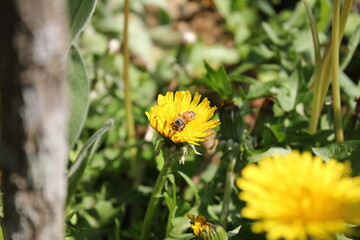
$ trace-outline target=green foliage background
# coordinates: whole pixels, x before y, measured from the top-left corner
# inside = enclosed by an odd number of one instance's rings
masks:
[[[242,136],[226,136],[219,134],[218,148],[211,149],[214,140],[196,149],[204,154],[200,156],[188,156],[185,165],[175,165],[171,174],[153,224],[150,239],[192,239],[186,214],[190,212],[203,215],[209,219],[219,221],[226,170],[226,158],[231,152],[237,159],[235,170],[236,174],[249,162],[256,162],[264,154],[295,149],[311,151],[325,159],[332,157],[352,161],[355,175],[359,174],[359,119],[354,111],[356,103],[353,98],[360,95],[359,71],[360,53],[359,49],[360,29],[360,16],[355,10],[350,15],[340,50],[341,72],[340,79],[345,139],[350,140],[340,144],[335,143],[331,99],[330,95],[323,109],[318,130],[315,134],[309,134],[307,130],[311,112],[312,88],[312,75],[314,68],[314,53],[310,27],[302,1],[268,0],[234,0],[192,1],[136,0],[130,1],[129,40],[131,55],[130,78],[132,103],[136,132],[136,146],[129,146],[125,118],[123,70],[123,58],[121,46],[123,35],[123,0],[68,0],[69,5],[72,41],[69,47],[69,88],[71,108],[69,143],[71,147],[69,166],[69,192],[66,223],[68,239],[138,239],[145,210],[163,159],[155,156],[154,149],[156,133],[151,133],[145,113],[156,102],[157,94],[178,90],[198,91],[220,109],[222,100],[230,97],[240,108],[240,116],[235,123],[241,127]],[[238,189],[234,188],[229,207],[227,232],[241,225],[241,231],[231,239],[264,239],[264,235],[255,235],[249,230],[250,222],[239,215],[243,204],[237,197]],[[332,1],[328,0],[310,1],[319,33],[320,43],[324,46],[330,39]],[[134,147],[137,161],[136,169],[137,177],[132,176],[129,169]]]

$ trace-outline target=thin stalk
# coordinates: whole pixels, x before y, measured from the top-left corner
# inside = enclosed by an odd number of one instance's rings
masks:
[[[332,52],[331,56],[332,70],[332,80],[333,104],[334,112],[335,128],[336,142],[343,142],[344,140],[342,125],[341,106],[340,90],[339,79],[339,28],[340,6],[340,0],[334,0],[333,20],[332,25]]]
[[[331,70],[331,61],[330,63],[332,48],[332,40],[330,40],[326,49],[322,65],[322,69],[326,74],[322,76],[323,87],[321,89],[321,105],[323,104],[325,97],[329,87],[331,78],[329,77]],[[353,2],[353,0],[346,0],[341,11],[340,19],[339,32],[339,44],[342,40],[346,24]]]
[[[320,44],[318,35],[318,31],[316,26],[316,22],[314,17],[310,6],[307,0],[303,0],[307,14],[311,30],[314,48],[315,57],[314,78],[314,96],[312,104],[312,113],[310,121],[309,130],[312,134],[316,132],[317,125],[319,116],[321,107],[320,102],[320,96],[321,88],[320,90],[321,82],[321,61]]]
[[[162,169],[159,174],[154,187],[145,215],[142,227],[140,236],[139,240],[147,240],[149,237],[151,225],[153,223],[153,219],[155,211],[158,205],[165,182],[166,182],[167,176],[172,166],[180,157],[179,158],[171,156],[172,155],[171,150],[167,148],[163,148],[164,164]]]
[[[331,77],[330,78],[331,68],[331,63],[330,58],[331,60],[332,44],[332,39],[330,39],[330,40],[326,47],[321,66],[321,77],[319,89],[320,91],[319,103],[318,104],[320,108],[316,109],[317,113],[314,113],[315,110],[313,110],[313,115],[311,116],[315,116],[314,123],[316,124],[315,129],[316,129],[319,119],[321,111],[321,105],[322,106],[323,106],[325,99],[326,94],[329,88]],[[340,43],[343,37],[345,27],[351,8],[353,1],[354,0],[345,0],[342,10],[341,9],[339,32],[338,39],[339,37],[339,43]]]
[[[229,213],[229,205],[231,197],[233,186],[234,188],[234,181],[235,177],[234,170],[236,162],[236,158],[234,157],[229,157],[227,170],[226,177],[224,193],[223,198],[222,208],[220,218],[220,225],[222,225],[226,230],[228,211]]]
[[[129,148],[130,154],[131,168],[130,170],[133,178],[135,179],[134,183],[135,187],[139,182],[139,178],[140,174],[138,174],[136,168],[137,164],[136,155],[136,149],[134,146],[136,142],[135,135],[135,127],[133,115],[132,106],[131,88],[129,78],[129,67],[130,63],[129,57],[128,36],[129,36],[128,32],[129,18],[129,4],[130,0],[125,0],[124,5],[124,22],[123,45],[123,55],[124,59],[123,66],[124,70],[123,75],[124,86],[125,108],[126,115],[127,133],[127,140]]]

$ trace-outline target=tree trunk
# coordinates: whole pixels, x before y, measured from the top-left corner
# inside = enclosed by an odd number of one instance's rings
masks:
[[[66,193],[67,133],[66,129],[67,121],[67,108],[65,92],[65,63],[67,47],[68,33],[66,1],[52,0],[0,0],[0,113],[1,119],[0,166],[3,173],[2,182],[4,218],[2,223],[5,239],[15,239],[28,240],[39,239],[50,240],[64,239],[64,205]]]

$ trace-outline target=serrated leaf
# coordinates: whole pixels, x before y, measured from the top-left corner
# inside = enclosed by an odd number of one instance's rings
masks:
[[[228,76],[224,67],[222,65],[218,70],[214,70],[207,62],[204,62],[205,67],[207,72],[205,76],[197,81],[198,83],[203,84],[209,87],[214,91],[224,98],[231,98],[232,94],[229,77]]]
[[[346,141],[342,143],[335,143],[319,148],[312,148],[313,152],[318,156],[321,158],[326,161],[330,159],[331,158],[333,158],[341,162],[347,161],[348,159],[351,163],[351,166],[353,170],[352,175],[359,175],[360,173],[360,163],[359,159],[360,153],[360,141],[358,140],[349,140],[351,141]]]
[[[69,65],[68,69],[69,89],[69,98],[70,112],[68,141],[70,150],[79,136],[82,129],[88,112],[89,106],[89,96],[90,88],[88,78],[82,57],[76,46],[72,44],[69,54],[68,59]]]
[[[85,25],[89,20],[93,13],[95,9],[96,4],[96,0],[68,0],[69,9],[70,17],[70,29],[72,40],[73,42],[83,29]]]
[[[70,169],[68,175],[68,187],[67,204],[68,204],[77,187],[78,184],[86,168],[88,162],[96,148],[99,141],[104,133],[105,133],[110,129],[114,122],[111,118],[110,120],[106,121],[102,128],[100,129],[91,136],[84,145],[77,157],[74,163]],[[92,147],[90,153],[87,151]]]

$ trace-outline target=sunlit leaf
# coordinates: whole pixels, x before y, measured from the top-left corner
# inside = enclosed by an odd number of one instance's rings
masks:
[[[331,21],[332,5],[331,1],[327,0],[321,0],[319,1],[315,1],[315,5],[314,14],[316,17],[316,22],[318,31],[321,32],[325,31],[328,26],[330,21]]]
[[[271,24],[265,23],[267,22],[262,22],[262,26],[265,32],[269,38],[273,43],[278,45],[282,45],[283,43],[279,38],[277,35],[277,34],[274,30],[270,25]]]
[[[114,217],[117,215],[120,210],[120,207],[114,207],[113,203],[109,201],[103,200],[97,202],[94,208],[97,213],[99,222],[101,226],[104,226],[110,222],[113,221]]]
[[[77,157],[76,160],[70,169],[68,175],[68,189],[67,202],[68,204],[70,200],[75,191],[80,180],[85,171],[88,162],[91,157],[97,146],[97,144],[100,140],[103,134],[107,132],[110,129],[114,122],[111,118],[103,126],[103,127],[93,134],[84,145]],[[89,153],[88,151],[91,147],[91,151]]]
[[[221,65],[226,64],[231,64],[235,63],[240,59],[240,55],[235,49],[223,46],[218,44],[216,45],[208,46],[203,44],[197,43],[199,44],[195,44],[191,50],[189,58],[189,64],[193,64],[192,65],[194,69],[194,73],[193,71],[194,76],[199,76],[204,73],[204,69],[203,62],[205,61],[211,66],[216,69],[220,67]]]
[[[80,134],[82,129],[88,112],[89,106],[89,95],[90,89],[88,77],[86,71],[82,57],[76,46],[72,45],[70,49],[69,56],[68,72],[69,88],[69,98],[70,112],[68,142],[71,149]]]
[[[285,155],[291,153],[291,149],[287,149],[278,147],[273,147],[264,152],[259,154],[255,154],[251,156],[248,157],[249,162],[257,162],[261,160],[265,157],[268,156]]]
[[[359,159],[360,153],[360,141],[358,140],[349,140],[351,141],[346,141],[342,143],[333,143],[324,147],[318,148],[312,148],[313,152],[318,156],[324,160],[326,161],[330,159],[331,158],[333,158],[341,162],[347,161],[347,160],[351,162],[351,164],[353,171],[352,175],[359,175],[360,173],[360,163]]]
[[[196,81],[199,83],[207,86],[224,98],[231,98],[231,97],[233,93],[232,92],[229,78],[223,66],[221,66],[218,70],[214,70],[207,62],[204,63],[205,67],[207,71],[207,72],[204,77]]]
[[[230,238],[238,234],[241,228],[241,225],[236,228],[228,232],[227,231],[227,236]]]
[[[83,32],[84,27],[89,20],[93,13],[95,9],[96,4],[96,0],[68,0],[69,9],[70,15],[70,30],[72,38],[72,40],[76,39],[82,30]]]
[[[344,72],[340,72],[340,74],[339,79],[341,88],[347,95],[350,99],[354,99],[355,97],[360,96],[360,87],[353,82]],[[352,102],[354,108],[355,102]]]
[[[299,75],[297,71],[294,71],[289,78],[285,79],[281,82],[282,86],[281,88],[275,89],[272,91],[276,93],[277,97],[276,99],[278,102],[281,108],[285,111],[290,111],[294,109],[298,90],[299,82]]]

